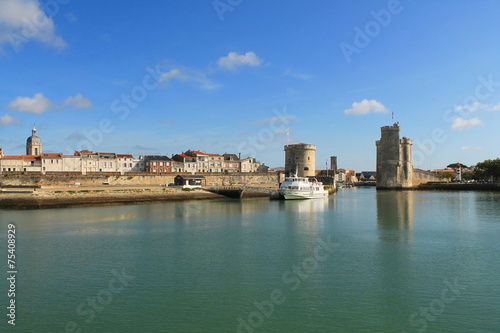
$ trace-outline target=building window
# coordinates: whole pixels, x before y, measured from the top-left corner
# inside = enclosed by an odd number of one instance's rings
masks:
[[[309,171],[309,168],[308,167],[304,167],[305,172],[306,171]]]

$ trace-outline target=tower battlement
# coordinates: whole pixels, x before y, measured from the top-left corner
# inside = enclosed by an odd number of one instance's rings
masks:
[[[412,186],[413,171],[412,160],[412,141],[408,138],[404,137],[400,139],[399,134],[400,128],[398,122],[393,125],[381,127],[381,139],[376,141],[377,151],[377,188],[404,188]]]
[[[296,173],[300,177],[315,176],[315,156],[316,146],[314,145],[302,143],[298,143],[294,144],[284,145],[285,157],[285,171],[288,173]]]

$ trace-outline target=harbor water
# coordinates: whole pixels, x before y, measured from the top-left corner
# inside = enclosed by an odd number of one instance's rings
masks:
[[[0,332],[342,332],[500,332],[500,194],[489,192],[463,192],[377,191],[372,188],[343,189],[326,199],[277,201],[262,199],[192,201],[137,205],[16,211],[0,210],[0,246],[2,275],[0,286],[0,300],[4,312]],[[15,326],[8,324],[9,289],[7,232],[9,224],[15,225],[16,243]]]

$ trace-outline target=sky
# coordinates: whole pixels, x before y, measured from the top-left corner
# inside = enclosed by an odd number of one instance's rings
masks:
[[[414,166],[425,170],[441,168],[456,161],[468,165],[499,157],[500,121],[500,2],[496,0],[457,1],[409,0],[370,1],[222,0],[175,1],[171,0],[130,1],[64,0],[0,0],[0,145],[6,155],[24,154],[26,141],[34,125],[46,151],[69,154],[82,149],[103,152],[130,153],[134,155],[175,154],[191,149],[220,154],[233,153],[251,156],[271,167],[284,166],[284,144],[301,142],[316,145],[316,167],[324,170],[331,155],[338,156],[338,167],[362,171],[376,170],[376,142],[380,137],[380,127],[399,122],[402,135],[413,140]]]

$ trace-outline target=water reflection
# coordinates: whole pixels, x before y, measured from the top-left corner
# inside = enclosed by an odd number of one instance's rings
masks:
[[[379,232],[379,239],[386,241],[393,241],[397,242],[410,241],[412,240],[411,236],[414,225],[414,191],[378,191],[376,195],[377,205],[377,220]]]
[[[180,219],[184,222],[189,223],[198,221],[202,217],[206,217],[213,214],[232,215],[236,214],[239,215],[252,214],[266,212],[269,210],[269,199],[245,199],[243,200],[234,200],[200,201],[192,201],[180,202],[175,204],[175,217]]]
[[[321,198],[323,199],[300,200],[287,200],[283,202],[286,211],[294,212],[299,213],[315,213],[324,212],[328,210],[329,202],[328,198]]]

